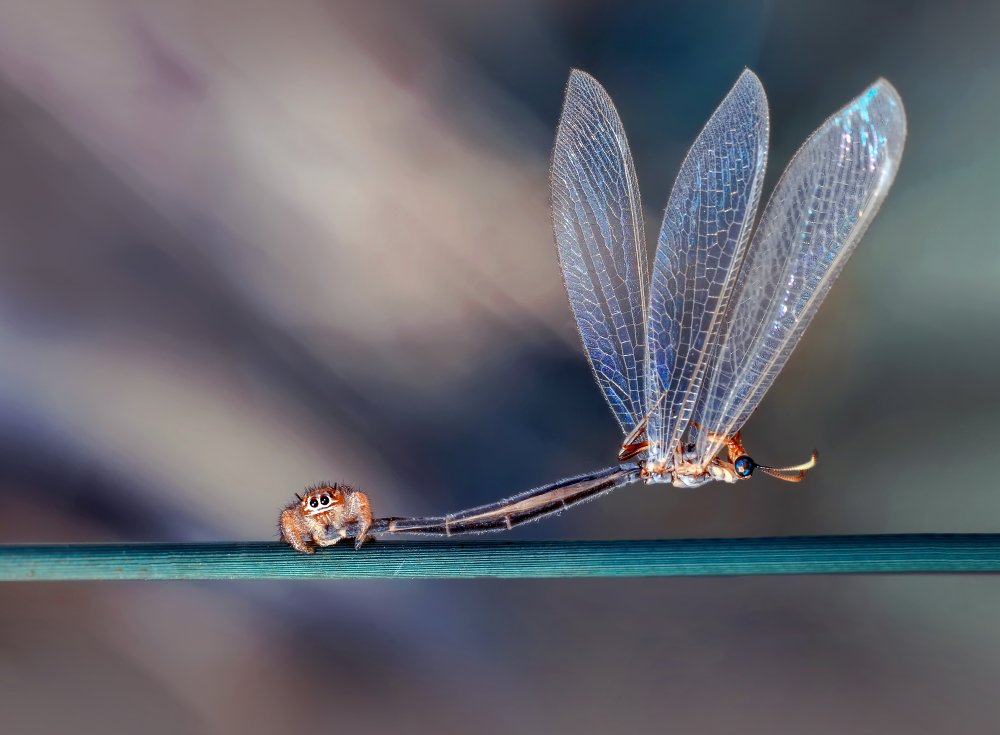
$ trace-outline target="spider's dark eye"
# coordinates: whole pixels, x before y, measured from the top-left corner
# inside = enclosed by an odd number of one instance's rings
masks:
[[[309,502],[309,507],[314,508],[318,507],[318,503],[316,498],[312,498]]]
[[[320,499],[320,503],[325,506],[329,504],[330,500],[329,496],[325,495],[322,495]]]
[[[734,468],[737,475],[742,478],[746,478],[751,476],[756,466],[755,462],[748,456],[743,455],[737,458],[734,463]]]

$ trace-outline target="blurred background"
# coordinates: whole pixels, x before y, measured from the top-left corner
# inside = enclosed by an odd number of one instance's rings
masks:
[[[772,110],[770,187],[805,135],[880,75],[896,84],[908,109],[910,132],[901,171],[884,208],[745,434],[754,456],[775,464],[798,462],[818,446],[822,463],[800,487],[763,478],[687,491],[638,485],[516,533],[516,537],[597,538],[1000,530],[1000,498],[994,482],[1000,396],[1000,252],[995,239],[1000,99],[999,5],[890,2],[622,3],[551,0],[430,1],[6,0],[0,9],[0,542],[276,539],[277,512],[305,484],[347,480],[369,491],[380,515],[441,514],[609,464],[622,438],[583,357],[562,286],[549,222],[547,166],[568,70],[583,67],[608,87],[629,133],[652,232],[688,144],[744,66],[762,77]],[[388,731],[440,733],[575,732],[984,732],[1000,717],[993,685],[1000,673],[1000,588],[993,576],[417,582],[4,584],[0,589],[0,730],[6,733]]]

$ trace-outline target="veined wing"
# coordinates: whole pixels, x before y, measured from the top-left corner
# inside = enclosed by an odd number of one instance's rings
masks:
[[[695,419],[702,429],[695,440],[699,459],[707,463],[721,447],[721,440],[741,428],[779,373],[848,258],[876,214],[895,177],[906,136],[905,114],[899,94],[886,80],[880,80],[829,119],[804,143],[785,171],[765,209],[739,277],[721,351],[709,377]]]
[[[622,124],[610,97],[594,78],[575,69],[570,76],[553,155],[551,174],[553,222],[566,289],[582,340],[597,380],[626,434],[645,416],[645,341],[647,269],[640,196],[632,159]]]
[[[766,162],[768,137],[768,111],[765,93],[757,76],[746,70],[706,124],[686,156],[673,187],[663,219],[653,269],[647,337],[648,351],[646,383],[650,413],[647,429],[651,458],[664,458],[676,451],[696,404],[706,370],[719,348],[720,329],[757,209]]]

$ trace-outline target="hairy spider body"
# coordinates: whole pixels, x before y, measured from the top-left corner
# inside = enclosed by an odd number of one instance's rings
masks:
[[[370,538],[369,532],[372,522],[372,516],[367,495],[361,491],[340,483],[329,484],[325,483],[308,489],[282,511],[279,522],[280,538],[300,552],[313,553],[316,547],[333,545],[346,538],[353,538],[357,549]]]

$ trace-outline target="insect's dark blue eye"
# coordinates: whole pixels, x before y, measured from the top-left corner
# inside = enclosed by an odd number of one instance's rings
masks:
[[[736,459],[734,463],[734,468],[737,475],[742,478],[746,478],[751,476],[756,466],[755,462],[748,456],[744,455]]]
[[[318,507],[318,503],[316,499],[317,498],[312,498],[309,502],[309,506],[313,508],[314,508]]]
[[[329,504],[330,500],[328,496],[324,495],[320,497],[320,503],[325,506]]]

